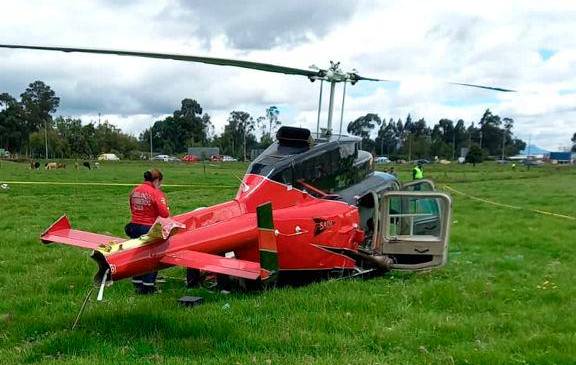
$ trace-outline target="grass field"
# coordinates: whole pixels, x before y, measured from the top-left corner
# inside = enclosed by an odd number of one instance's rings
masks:
[[[455,194],[449,262],[443,269],[415,274],[393,272],[377,279],[329,281],[298,288],[286,288],[254,293],[215,294],[203,289],[185,289],[181,280],[169,279],[158,296],[140,297],[133,294],[130,282],[118,282],[106,290],[104,303],[90,302],[77,329],[70,329],[97,268],[85,251],[56,245],[44,246],[38,240],[39,234],[64,212],[68,214],[73,225],[79,229],[120,235],[129,216],[127,196],[131,186],[83,185],[28,185],[11,183],[9,191],[0,190],[0,358],[3,364],[36,363],[108,364],[113,363],[283,364],[315,363],[326,364],[571,364],[576,363],[576,220],[533,213],[529,209],[539,209],[576,217],[576,168],[546,166],[527,170],[486,164],[477,166],[427,166],[426,176],[470,195],[524,208],[511,209],[494,206]],[[246,165],[232,164],[202,166],[162,165],[166,185],[165,189],[173,214],[231,199]],[[19,181],[137,183],[148,165],[141,163],[106,163],[98,170],[30,171],[26,165],[4,162],[0,166],[0,181]],[[175,300],[184,294],[205,296],[205,305],[189,309],[181,308]],[[171,278],[183,278],[183,269],[173,268],[164,273]],[[409,178],[409,166],[398,168],[403,179]]]

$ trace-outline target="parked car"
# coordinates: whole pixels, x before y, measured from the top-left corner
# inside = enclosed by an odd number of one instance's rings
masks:
[[[173,156],[161,154],[153,157],[152,160],[158,161],[169,162],[178,162],[181,160],[178,158]]]
[[[182,157],[181,160],[185,162],[192,163],[200,161],[200,158],[198,156],[192,155],[186,155]]]
[[[526,166],[540,166],[544,165],[544,162],[540,160],[529,160],[527,159],[521,162]]]
[[[210,161],[215,162],[222,162],[223,160],[223,156],[221,155],[213,155],[210,157]]]
[[[106,153],[99,155],[98,158],[99,161],[118,161],[120,160],[115,154],[111,153]]]
[[[168,158],[170,157],[170,156],[162,154],[160,154],[155,156],[150,160],[160,161],[164,161]]]
[[[182,162],[180,161],[182,160],[177,157],[173,156],[169,156],[163,160],[166,162]]]
[[[384,156],[379,156],[373,161],[377,164],[386,164],[391,163],[390,159],[388,157]]]
[[[238,161],[237,159],[230,156],[225,155],[223,156],[222,157],[222,161],[225,162],[234,162]]]
[[[422,164],[422,165],[426,164],[430,164],[430,161],[425,159],[417,159],[419,160],[414,160],[413,163],[416,164]]]
[[[4,149],[0,148],[0,158],[10,158],[10,152]]]

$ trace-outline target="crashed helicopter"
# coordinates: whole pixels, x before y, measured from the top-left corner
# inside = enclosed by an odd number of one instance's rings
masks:
[[[99,267],[94,281],[101,284],[100,298],[104,284],[174,266],[236,278],[266,285],[293,274],[307,276],[316,274],[350,276],[398,270],[419,270],[440,267],[446,263],[451,217],[451,199],[447,194],[436,191],[431,180],[421,180],[403,184],[393,175],[375,171],[372,154],[361,149],[361,138],[341,135],[342,115],[339,134],[332,133],[334,94],[336,83],[344,83],[344,96],[347,83],[354,84],[360,81],[389,81],[361,76],[356,72],[343,72],[337,62],[326,69],[315,68],[308,70],[240,60],[168,54],[75,48],[11,45],[0,45],[5,48],[105,54],[178,60],[304,76],[313,81],[321,81],[316,134],[307,129],[283,126],[278,130],[275,142],[251,163],[233,200],[164,219],[159,218],[148,233],[136,239],[127,239],[73,229],[64,215],[40,235],[43,243],[59,243],[92,250],[91,256]],[[327,127],[320,132],[320,112],[323,82],[330,83]],[[513,90],[472,84],[452,83],[459,85],[504,92]]]

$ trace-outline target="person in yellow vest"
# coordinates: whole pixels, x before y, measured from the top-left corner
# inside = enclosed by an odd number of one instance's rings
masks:
[[[422,164],[418,163],[418,165],[414,167],[412,172],[413,180],[419,180],[424,178],[424,176]]]

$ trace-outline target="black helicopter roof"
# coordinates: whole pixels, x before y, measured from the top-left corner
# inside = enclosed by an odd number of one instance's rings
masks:
[[[256,158],[250,166],[248,172],[266,176],[273,170],[283,169],[294,161],[312,158],[345,145],[349,148],[357,148],[356,144],[360,144],[361,138],[353,136],[341,135],[321,135],[314,139],[312,133],[307,129],[283,126],[278,131],[276,137],[277,141],[270,146]]]

